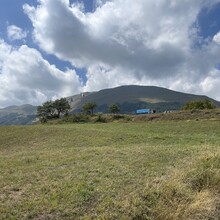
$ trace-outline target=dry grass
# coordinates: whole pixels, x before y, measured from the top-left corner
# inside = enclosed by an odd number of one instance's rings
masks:
[[[143,123],[72,124],[7,127],[0,127],[0,219],[156,219],[161,220],[196,219],[220,219],[220,193],[219,189],[220,181],[220,125],[218,120],[192,120],[190,121],[159,121]]]
[[[133,118],[133,121],[137,122],[142,121],[177,121],[181,120],[186,121],[197,120],[195,121],[203,120],[207,120],[220,121],[220,110],[218,107],[217,109],[205,110],[198,110],[180,111],[172,111],[165,113],[156,114],[144,115],[137,116]]]

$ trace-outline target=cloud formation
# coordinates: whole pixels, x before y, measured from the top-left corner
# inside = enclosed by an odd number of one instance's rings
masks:
[[[213,8],[220,0],[178,0],[96,0],[94,11],[86,13],[82,4],[70,4],[69,0],[40,0],[37,7],[26,4],[22,7],[33,24],[33,41],[46,53],[55,55],[61,60],[71,62],[73,66],[87,69],[87,82],[83,86],[74,70],[61,71],[44,59],[38,51],[25,45],[16,48],[0,40],[0,95],[1,105],[29,103],[37,104],[48,99],[75,94],[82,91],[92,91],[122,85],[134,84],[141,85],[156,85],[180,91],[207,95],[220,100],[219,88],[220,84],[220,73],[219,68],[220,58],[220,31],[211,39],[202,39],[199,35],[198,16],[204,8]],[[8,35],[12,40],[22,38],[23,31],[14,26],[8,26]]]
[[[80,91],[81,84],[77,75],[73,70],[67,70],[64,72],[61,71],[54,66],[49,64],[41,55],[36,49],[30,48],[25,45],[18,48],[14,48],[6,43],[2,40],[0,40],[0,101],[1,107],[11,105],[17,104],[18,105],[26,103],[37,105],[49,99],[53,99],[55,98],[69,96]]]
[[[197,16],[204,7],[213,7],[219,0],[210,1],[206,0],[184,0],[180,1],[166,0],[125,0],[97,1],[97,7],[93,13],[84,13],[81,6],[75,5],[70,5],[68,0],[41,0],[40,5],[36,8],[26,5],[24,7],[25,12],[27,13],[32,22],[34,29],[33,35],[35,40],[43,50],[50,54],[54,54],[61,59],[70,61],[75,66],[88,68],[87,76],[88,80],[85,89],[94,90],[125,84],[153,84],[187,92],[204,93],[216,98],[220,98],[215,92],[215,87],[220,85],[217,83],[213,83],[213,89],[206,90],[206,83],[210,82],[210,76],[213,81],[216,77],[212,78],[213,72],[217,72],[217,77],[219,73],[215,66],[219,63],[220,50],[218,42],[219,37],[217,34],[213,41],[207,41],[198,48],[194,48],[194,44],[199,40],[198,34],[199,30],[196,26]]]
[[[220,45],[220,32],[218,32],[213,38],[214,41]]]
[[[14,25],[9,25],[7,28],[7,33],[8,37],[11,41],[16,40],[21,40],[26,38],[27,36],[27,32],[22,30],[22,29]]]

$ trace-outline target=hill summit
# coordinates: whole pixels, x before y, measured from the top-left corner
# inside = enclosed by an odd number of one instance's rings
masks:
[[[136,109],[145,108],[155,109],[158,112],[162,112],[168,110],[178,110],[182,108],[184,104],[190,101],[210,99],[216,106],[220,106],[220,102],[218,102],[206,96],[196,95],[183,93],[171,90],[164,88],[152,86],[141,86],[131,85],[129,86],[122,86],[114,88],[101,90],[97,92],[85,93],[78,95],[73,96],[68,98],[71,104],[72,112],[80,112],[84,104],[88,102],[96,102],[98,106],[96,111],[105,113],[108,112],[108,108],[111,104],[116,103],[121,107],[121,113],[127,113],[131,114],[135,112]]]
[[[120,106],[121,111],[120,113],[134,114],[135,110],[143,108],[154,109],[158,112],[168,111],[173,110],[178,110],[182,108],[184,104],[190,101],[201,100],[207,99],[211,101],[218,107],[220,107],[220,102],[217,101],[205,96],[189,94],[174,91],[164,88],[152,86],[143,86],[130,85],[126,86],[122,86],[114,88],[101,90],[96,92],[87,92],[80,94],[68,97],[67,98],[71,106],[71,113],[76,113],[82,111],[82,107],[85,103],[92,102],[96,102],[97,106],[96,112],[100,112],[107,113],[110,105],[116,103]],[[36,117],[36,111],[37,107],[29,105],[23,105],[21,106],[11,106],[0,110],[0,125],[10,125],[31,124],[35,121]]]

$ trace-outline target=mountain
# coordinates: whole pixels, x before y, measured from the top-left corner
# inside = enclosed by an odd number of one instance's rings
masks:
[[[98,112],[108,112],[108,106],[114,103],[120,104],[122,114],[123,113],[134,113],[136,109],[145,108],[155,109],[158,112],[162,112],[168,110],[178,110],[182,108],[184,104],[189,101],[198,100],[203,100],[208,99],[212,101],[216,106],[220,106],[220,102],[214,100],[206,96],[196,95],[183,93],[174,91],[164,88],[152,86],[138,86],[133,85],[129,86],[124,86],[108,89],[101,90],[97,92],[87,93],[82,94],[84,95],[76,95],[68,98],[71,104],[72,110],[73,113],[81,111],[83,104],[90,102],[96,102],[98,106],[96,110]]]
[[[152,86],[139,86],[132,85],[128,86],[124,86],[108,89],[101,90],[97,92],[88,92],[68,97],[67,98],[72,108],[71,113],[76,113],[82,111],[82,107],[85,103],[90,102],[96,102],[98,107],[97,106],[96,112],[101,112],[105,113],[108,112],[108,108],[111,104],[115,103],[119,104],[121,109],[121,113],[126,113],[133,114],[136,109],[145,108],[154,109],[158,112],[162,112],[168,110],[177,110],[181,109],[184,104],[188,101],[210,99],[216,106],[220,107],[220,102],[214,100],[206,96],[204,96],[189,94],[174,91],[164,88]],[[0,125],[9,125],[32,124],[36,118],[36,111],[37,107],[29,105],[23,105],[21,106],[10,106],[6,108],[0,110]]]
[[[0,109],[0,125],[25,125],[32,124],[36,118],[36,106],[31,106],[33,105],[25,104],[27,105],[17,106],[10,106],[3,109]]]

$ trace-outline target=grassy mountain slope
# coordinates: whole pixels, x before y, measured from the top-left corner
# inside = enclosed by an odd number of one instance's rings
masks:
[[[137,86],[131,85],[133,86],[123,86],[115,88],[102,90],[97,92],[88,93],[83,97],[79,95],[70,97],[69,101],[72,97],[72,105],[73,111],[80,111],[84,103],[95,101],[98,106],[97,111],[104,112],[108,112],[108,106],[114,103],[118,103],[121,107],[122,113],[134,113],[135,110],[139,108],[154,108],[159,112],[167,110],[176,110],[181,108],[186,102],[194,100],[200,100],[209,99],[213,102],[218,106],[220,106],[220,103],[214,100],[209,98],[206,96],[202,96],[189,94],[178,92],[163,88],[159,87],[151,86]]]
[[[36,118],[36,107],[31,105],[26,104],[28,105],[16,106],[10,106],[6,108],[2,109],[0,109],[0,125],[18,125],[22,124],[24,125],[28,124],[32,124],[33,122]]]
[[[72,96],[67,98],[71,105],[72,109],[72,113],[78,112],[82,111],[82,107],[85,103],[90,102],[96,102],[98,106],[95,112],[101,112],[105,113],[108,112],[108,108],[111,104],[116,103],[120,104],[121,113],[134,113],[136,109],[145,108],[156,109],[157,112],[162,112],[166,110],[179,110],[187,102],[193,100],[200,100],[209,99],[216,104],[214,105],[220,106],[220,102],[218,102],[205,96],[201,96],[183,93],[170,90],[163,88],[151,86],[123,86],[115,88],[102,90],[97,92],[86,93],[83,98],[81,94]],[[29,105],[25,105],[21,106],[14,106],[8,107],[4,109],[0,109],[0,125],[10,125],[27,124],[31,124],[36,117],[36,107]]]

